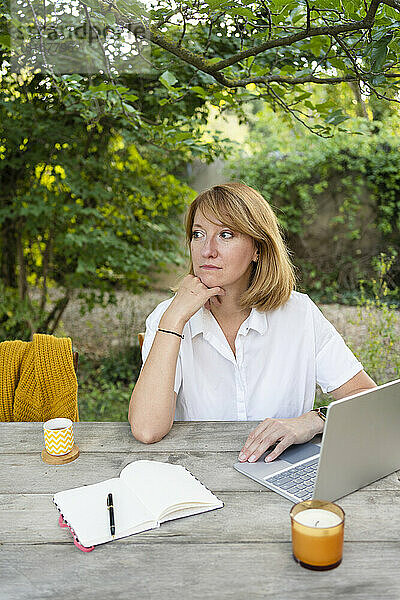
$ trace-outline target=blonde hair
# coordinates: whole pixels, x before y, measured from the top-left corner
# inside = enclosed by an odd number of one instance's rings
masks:
[[[189,207],[186,219],[186,238],[190,248],[195,213],[198,209],[209,220],[217,220],[237,232],[251,236],[258,251],[258,262],[253,264],[253,268],[250,278],[249,286],[240,299],[241,308],[256,308],[262,311],[275,309],[283,305],[289,298],[291,293],[295,288],[296,279],[294,269],[284,242],[277,219],[271,207],[261,194],[254,189],[240,182],[232,182],[214,186],[200,193],[194,200]],[[190,257],[190,273],[194,275],[193,264]]]

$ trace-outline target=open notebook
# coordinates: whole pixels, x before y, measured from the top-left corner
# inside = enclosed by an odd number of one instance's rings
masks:
[[[77,543],[86,548],[113,540],[110,532],[109,517],[107,506],[107,495],[112,492],[115,517],[115,539],[124,537],[158,527],[163,522],[223,507],[223,503],[182,466],[167,463],[145,460],[139,460],[128,465],[122,470],[119,477],[110,479],[94,484],[59,492],[54,495],[53,500],[60,512],[64,521],[73,532]]]

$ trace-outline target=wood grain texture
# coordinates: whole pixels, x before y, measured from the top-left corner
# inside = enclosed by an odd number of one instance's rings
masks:
[[[232,466],[237,460],[237,452],[203,452],[195,451],[157,452],[158,445],[152,445],[153,452],[111,453],[81,453],[77,460],[67,465],[57,466],[50,466],[43,463],[39,453],[29,454],[3,454],[0,463],[0,493],[54,493],[72,486],[76,487],[97,482],[117,476],[126,465],[133,461],[147,459],[182,465],[213,491],[261,491],[265,493],[272,493],[268,489],[236,471]],[[373,490],[400,490],[399,474],[394,473],[369,485],[364,489]]]
[[[272,492],[221,492],[217,495],[224,503],[224,507],[210,512],[164,523],[160,528],[118,540],[112,543],[142,544],[155,543],[169,539],[183,543],[250,542],[275,541],[290,541],[290,521],[289,514],[292,504],[287,500]],[[55,543],[71,540],[69,532],[58,527],[58,512],[52,501],[52,494],[9,494],[0,496],[0,543],[20,543],[33,544],[47,542]],[[398,507],[400,503],[400,488],[396,491],[360,491],[341,499],[339,503],[345,512],[345,541],[361,542],[366,540],[398,542],[400,526],[400,517]]]
[[[234,451],[238,452],[246,440],[248,435],[256,426],[258,422],[204,422],[197,422],[175,423],[166,437],[156,444],[157,451]],[[81,452],[154,452],[154,444],[147,445],[137,441],[133,436],[128,423],[92,423],[88,424],[82,423],[74,423],[74,439]],[[44,444],[43,439],[43,423],[0,423],[2,436],[1,445],[3,451],[10,453],[27,453],[41,451]]]
[[[398,568],[400,561],[400,490],[399,473],[394,473],[338,501],[346,513],[344,555],[342,564],[334,571],[317,573],[302,569],[292,558],[289,514],[290,502],[232,469],[239,450],[255,423],[192,423],[177,423],[165,439],[153,445],[145,445],[134,440],[127,423],[80,423],[74,425],[75,439],[82,453],[76,461],[62,466],[48,465],[42,462],[43,435],[41,423],[0,423],[0,600],[42,600],[55,597],[60,599],[83,596],[88,600],[119,599],[198,600],[262,598],[307,600],[384,598],[390,600],[400,599]],[[144,458],[181,464],[187,468],[218,496],[225,504],[224,508],[162,524],[160,528],[97,547],[92,553],[83,554],[72,543],[70,533],[58,526],[58,512],[51,499],[55,491],[92,483],[117,476],[127,463]]]
[[[290,543],[243,543],[183,544],[165,540],[165,543],[149,546],[137,545],[109,544],[97,547],[93,552],[84,555],[71,544],[50,544],[46,546],[14,546],[0,547],[1,600],[40,600],[55,598],[60,600],[83,597],[87,600],[105,600],[111,598],[122,600],[142,599],[149,600],[216,600],[275,599],[318,600],[359,600],[374,599],[397,600],[400,596],[400,582],[398,576],[400,553],[399,544],[394,542],[381,543],[377,542],[344,543],[343,563],[335,570],[317,573],[302,568],[293,561]]]

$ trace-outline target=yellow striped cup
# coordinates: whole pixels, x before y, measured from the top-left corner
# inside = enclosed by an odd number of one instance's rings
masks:
[[[45,448],[48,453],[55,456],[61,456],[70,452],[74,446],[73,425],[72,420],[65,418],[55,418],[45,422],[43,425],[45,442]]]

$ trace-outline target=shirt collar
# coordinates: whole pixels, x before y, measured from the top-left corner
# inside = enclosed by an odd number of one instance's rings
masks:
[[[267,330],[268,324],[267,313],[259,311],[253,307],[249,316],[240,327],[239,332],[246,332],[250,329],[254,330],[261,334],[265,334]]]
[[[265,312],[261,312],[254,308],[252,308],[250,315],[242,324],[239,329],[238,334],[246,335],[251,328],[261,334],[265,334],[268,326],[267,314]],[[209,311],[202,306],[190,319],[191,335],[192,338],[199,334],[209,332],[212,326],[212,321],[213,317]]]
[[[206,309],[205,310],[202,306],[189,320],[191,332],[191,336],[192,338],[201,333],[205,330],[205,326],[203,317],[203,313]]]

